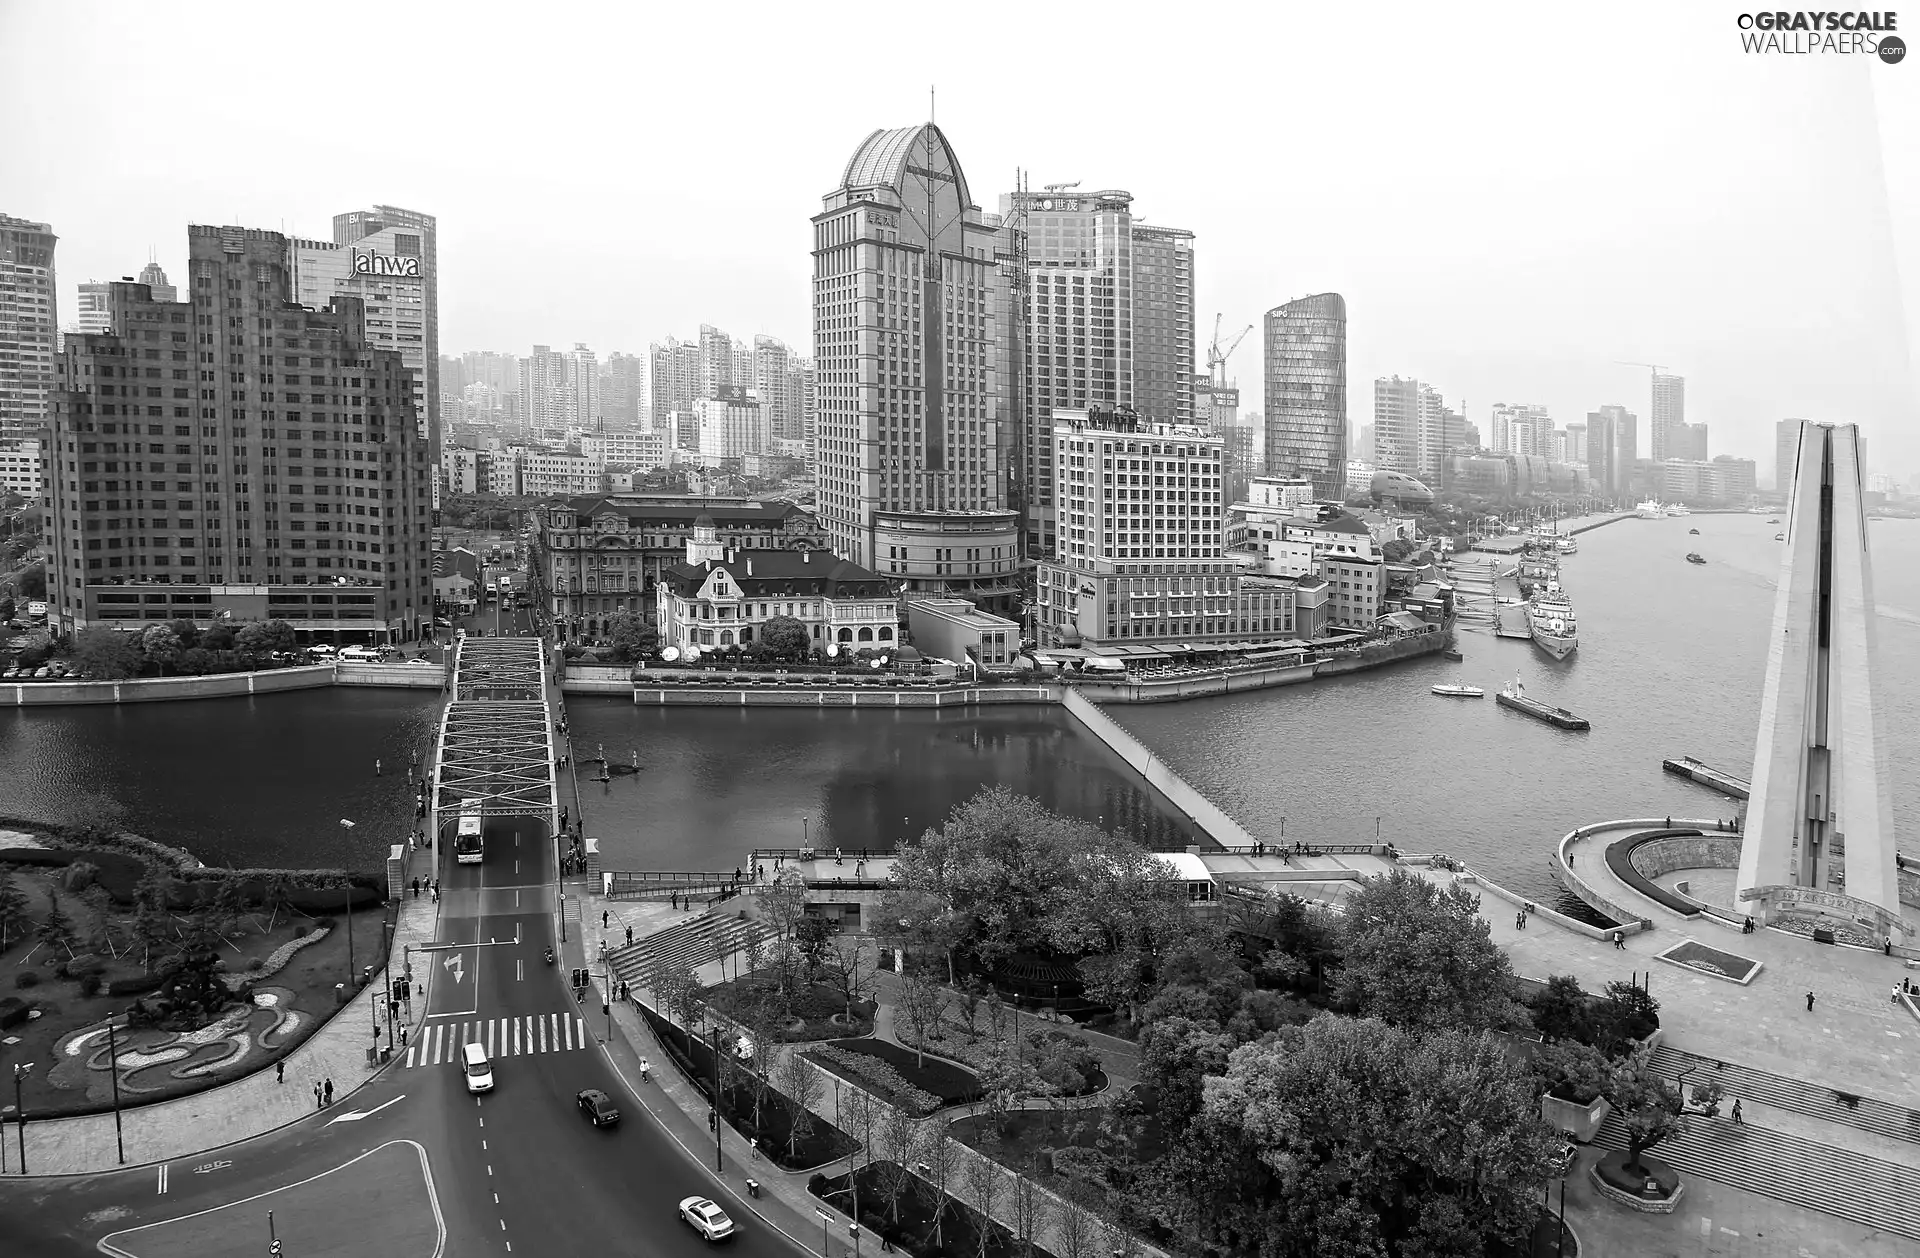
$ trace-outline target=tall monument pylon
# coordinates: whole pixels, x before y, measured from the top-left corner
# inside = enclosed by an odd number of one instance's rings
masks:
[[[1890,789],[1891,766],[1880,699],[1871,681],[1876,653],[1875,611],[1856,426],[1802,422],[1788,503],[1790,514],[1768,655],[1737,892],[1763,922],[1783,913],[1830,919],[1881,939],[1910,932],[1901,919]]]

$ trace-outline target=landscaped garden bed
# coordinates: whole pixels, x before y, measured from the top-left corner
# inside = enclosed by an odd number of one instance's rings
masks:
[[[923,1056],[889,1041],[869,1038],[835,1041],[805,1055],[810,1059],[894,1104],[903,1104],[922,1116],[944,1106],[969,1103],[982,1098],[980,1078],[964,1067],[933,1056]]]
[[[854,1182],[858,1178],[858,1221],[862,1228],[921,1258],[950,1255],[954,1258],[1026,1258],[1029,1249],[1000,1222],[983,1218],[976,1209],[949,1192],[944,1194],[916,1177],[903,1176],[901,1191],[889,1200],[890,1179],[900,1175],[897,1164],[874,1162],[847,1174],[831,1177],[816,1174],[808,1183],[810,1193],[851,1215],[854,1207]],[[1038,1258],[1052,1258],[1036,1244],[1029,1251]],[[1003,1188],[999,1201],[1004,1205],[1007,1193]]]
[[[772,979],[760,974],[751,974],[706,988],[701,997],[717,1011],[743,1026],[753,1025],[755,1008],[768,1009],[766,1022],[779,1042],[798,1043],[871,1035],[876,1004],[870,999],[851,1002],[851,1010],[843,992],[824,984],[806,984],[782,996]]]
[[[721,1108],[728,1122],[765,1152],[776,1164],[787,1170],[806,1170],[834,1162],[858,1148],[854,1140],[817,1115],[800,1109],[770,1085],[757,1097],[743,1064],[729,1061],[725,1069],[725,1085]],[[671,1023],[643,1005],[641,1015],[679,1069],[704,1093],[711,1098],[714,1074],[714,1054],[708,1042]]]

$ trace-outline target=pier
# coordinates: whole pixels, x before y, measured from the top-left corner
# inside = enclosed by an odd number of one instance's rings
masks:
[[[1750,785],[1747,780],[1714,768],[1691,755],[1664,759],[1662,765],[1666,772],[1682,776],[1717,790],[1735,799],[1745,800],[1749,797]]]

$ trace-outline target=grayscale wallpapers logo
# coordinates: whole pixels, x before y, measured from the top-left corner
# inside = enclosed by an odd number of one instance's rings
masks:
[[[1743,50],[1751,54],[1798,56],[1828,54],[1848,56],[1874,54],[1885,64],[1896,64],[1904,60],[1907,50],[1903,39],[1896,34],[1898,14],[1892,11],[1874,12],[1775,12],[1741,14],[1737,20]]]

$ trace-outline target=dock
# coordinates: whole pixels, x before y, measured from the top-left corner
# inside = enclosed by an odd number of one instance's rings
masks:
[[[1495,636],[1506,638],[1530,639],[1531,635],[1529,615],[1525,606],[1516,604],[1506,604],[1498,607],[1496,614]]]
[[[1685,777],[1719,791],[1731,797],[1743,800],[1749,798],[1750,784],[1747,780],[1714,768],[1692,755],[1663,759],[1663,768],[1666,772]]]

